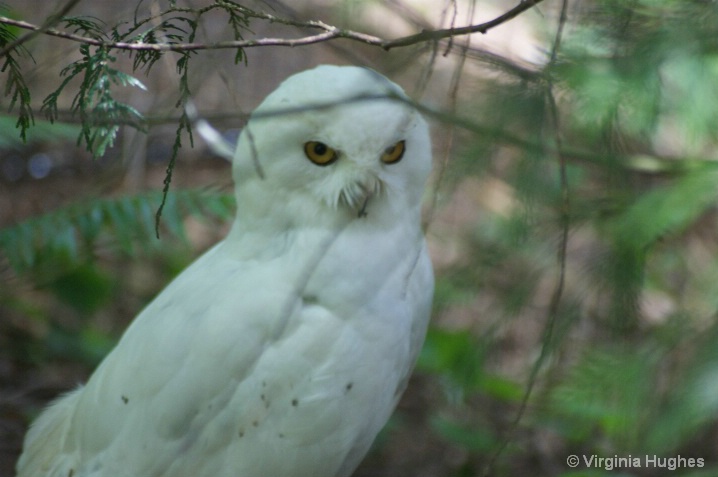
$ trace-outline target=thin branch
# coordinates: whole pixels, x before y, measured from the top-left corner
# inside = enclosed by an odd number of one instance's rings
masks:
[[[439,190],[449,163],[453,151],[456,128],[456,125],[450,123],[446,136],[446,142],[438,170],[437,176],[432,188],[432,197],[427,216],[423,227],[426,234],[433,220],[438,204]],[[452,77],[450,89],[448,93],[450,114],[455,115],[457,109],[459,88],[463,72],[466,59],[466,53],[471,45],[471,37],[469,36],[462,47],[462,51]],[[470,5],[467,17],[470,21],[474,16],[476,4],[476,0],[473,0]],[[456,3],[452,2],[454,6],[455,12],[451,22],[454,23],[457,14]],[[446,52],[448,55],[448,47]]]
[[[531,152],[542,153],[556,157],[559,153],[568,162],[591,165],[604,165],[609,159],[628,171],[649,175],[662,176],[681,174],[704,167],[708,167],[716,162],[708,158],[676,156],[616,154],[609,155],[593,150],[562,145],[560,152],[557,146],[538,142],[525,138],[489,124],[477,122],[475,117],[461,116],[442,109],[430,107],[423,103],[396,96],[374,95],[358,95],[342,102],[341,104],[388,99],[405,103],[438,123],[449,124],[471,133],[493,138],[496,143],[508,145]],[[337,106],[337,102],[328,102],[299,107],[289,107],[258,114],[254,112],[254,117],[271,117],[295,114],[311,110],[329,109]],[[210,121],[226,121],[231,120],[232,124],[245,124],[250,114],[233,111],[221,112],[202,113],[202,117]],[[141,124],[145,127],[176,124],[182,116],[169,113],[145,116]],[[69,109],[59,109],[57,115],[58,121],[70,124],[79,124],[79,121]],[[100,118],[95,117],[90,111],[87,117],[90,124],[97,125],[108,124]],[[113,124],[131,125],[120,117],[113,120]]]
[[[210,43],[156,43],[134,42],[113,42],[79,35],[51,28],[46,28],[23,21],[0,16],[0,23],[81,43],[113,49],[135,51],[193,51],[213,49],[229,49],[268,46],[301,46],[324,42],[338,38],[344,38],[380,47],[386,50],[408,46],[429,41],[436,41],[447,38],[475,33],[483,33],[512,19],[541,2],[543,0],[521,0],[518,5],[493,20],[479,24],[462,27],[436,30],[425,30],[416,34],[390,40],[356,31],[340,29],[320,21],[301,22],[279,18],[269,14],[253,13],[252,16],[273,22],[306,28],[323,30],[322,33],[293,39],[281,38],[264,38],[252,40],[226,41]]]
[[[532,365],[526,386],[516,414],[510,425],[503,439],[488,461],[482,474],[486,476],[491,475],[494,464],[514,437],[519,425],[525,414],[531,396],[537,382],[539,373],[551,351],[554,338],[554,332],[563,296],[566,276],[566,265],[569,233],[571,201],[569,191],[567,169],[567,158],[563,148],[558,110],[553,89],[553,84],[550,74],[550,67],[555,63],[560,47],[564,29],[567,18],[568,0],[562,0],[560,16],[551,52],[547,78],[546,97],[550,122],[553,132],[554,150],[549,152],[547,147],[547,154],[552,154],[556,157],[559,173],[559,180],[561,191],[561,199],[559,213],[560,235],[557,253],[557,276],[549,305],[546,312],[546,322],[542,335],[542,341],[539,355]]]
[[[541,2],[543,0],[521,0],[518,5],[501,15],[489,21],[480,24],[448,29],[429,31],[423,31],[417,34],[383,42],[380,46],[387,50],[397,47],[407,46],[422,42],[429,40],[437,40],[474,33],[480,33],[485,34],[491,29],[505,23]]]

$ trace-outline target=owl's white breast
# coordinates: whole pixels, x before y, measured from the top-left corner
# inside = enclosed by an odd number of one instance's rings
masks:
[[[433,281],[421,234],[402,225],[378,232],[358,221],[342,231],[296,230],[283,240],[283,253],[266,260],[235,258],[231,241],[220,243],[177,278],[136,320],[81,393],[66,451],[78,462],[73,476],[253,477],[280,476],[340,477],[351,473],[394,408],[416,357],[428,318]],[[386,247],[387,239],[404,247]]]

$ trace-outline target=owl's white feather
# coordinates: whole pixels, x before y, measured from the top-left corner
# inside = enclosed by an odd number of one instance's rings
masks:
[[[288,77],[254,112],[239,140],[233,163],[238,217],[227,237],[187,268],[142,311],[84,386],[55,402],[30,429],[17,469],[18,477],[343,477],[351,474],[388,418],[403,391],[424,338],[433,294],[433,276],[420,224],[420,202],[431,164],[431,147],[426,122],[408,104],[400,88],[377,73],[364,68],[323,66]],[[304,145],[313,140],[336,150],[336,161],[321,167],[308,159]],[[399,162],[386,164],[380,160],[387,149],[403,141],[405,149]]]

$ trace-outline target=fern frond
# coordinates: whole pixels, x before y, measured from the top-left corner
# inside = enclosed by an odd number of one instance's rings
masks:
[[[62,19],[66,27],[76,33],[96,39],[104,39],[108,38],[104,30],[105,23],[101,20],[95,17],[89,16],[73,16],[71,17],[65,17]]]
[[[131,42],[140,42],[149,44],[166,43],[182,43],[189,32],[175,23],[183,18],[177,17],[164,20],[157,25],[154,25],[147,30],[131,36],[128,34],[121,40]],[[162,52],[154,50],[142,50],[132,53],[134,55],[133,64],[133,71],[144,69],[146,74],[148,74],[153,65],[162,57]],[[136,24],[131,31],[137,28]]]
[[[158,239],[159,237],[160,222],[162,216],[165,211],[165,206],[168,199],[169,189],[171,184],[173,172],[179,150],[182,146],[182,131],[185,129],[189,137],[191,147],[194,147],[192,129],[192,123],[187,113],[186,109],[183,109],[175,136],[175,140],[172,149],[172,154],[170,158],[163,183],[162,199],[155,215],[155,234]]]
[[[159,239],[159,230],[160,222],[168,196],[169,188],[171,184],[173,171],[177,156],[182,145],[182,131],[185,130],[189,136],[190,144],[190,148],[194,146],[192,130],[192,123],[189,117],[185,106],[191,95],[188,73],[189,71],[189,63],[192,53],[188,51],[182,53],[176,64],[177,70],[180,75],[179,90],[179,97],[174,107],[182,108],[182,112],[176,132],[170,160],[165,175],[162,201],[157,211],[155,218],[155,233]],[[189,38],[190,42],[194,40],[197,26],[197,22],[185,18],[192,29]]]
[[[21,45],[13,48],[5,54],[5,61],[0,69],[0,72],[7,73],[7,78],[4,93],[4,95],[10,97],[10,102],[9,111],[12,111],[16,104],[18,107],[18,118],[15,126],[20,130],[20,136],[24,143],[27,141],[27,132],[30,127],[34,125],[34,117],[31,105],[31,96],[29,88],[22,74],[20,65],[17,58],[21,56],[25,56],[30,58],[34,63],[34,59],[27,49]],[[3,49],[12,44],[16,39],[15,34],[11,31],[9,26],[2,24],[0,27],[0,49]]]
[[[632,250],[642,250],[652,245],[666,235],[680,234],[708,209],[715,205],[715,192],[718,187],[718,169],[712,162],[700,167],[696,167],[679,177],[669,186],[656,188],[644,194],[619,215],[609,220],[608,229],[614,236],[617,243]]]
[[[244,7],[230,0],[222,0],[219,4],[226,12],[228,15],[228,23],[232,29],[233,35],[235,41],[240,41],[244,39],[243,34],[244,31],[249,31],[250,19],[250,14],[251,12]],[[235,65],[242,61],[246,66],[247,62],[247,57],[243,48],[238,48],[234,58]]]
[[[610,346],[606,349],[596,349],[587,351],[563,382],[552,390],[551,402],[557,415],[564,415],[572,428],[571,431],[578,437],[599,428],[613,442],[621,445],[620,449],[631,451],[639,445],[650,414],[660,404],[660,397],[655,395],[655,382],[659,356],[655,351],[648,349],[625,349]]]
[[[155,223],[153,219],[153,211],[161,197],[161,193],[154,191],[136,195],[79,202],[0,230],[0,254],[5,255],[14,270],[19,273],[27,272],[37,268],[62,268],[70,264],[75,264],[90,252],[101,237],[111,237],[123,252],[133,254],[139,249],[144,249],[155,233]],[[231,195],[203,189],[186,189],[169,194],[164,203],[164,226],[172,236],[184,238],[183,218],[192,216],[211,221],[226,221],[232,216],[234,200]]]
[[[117,60],[105,47],[98,47],[93,50],[89,45],[81,45],[79,49],[83,57],[61,70],[61,75],[66,77],[57,89],[46,97],[41,108],[51,122],[57,118],[57,101],[62,91],[73,78],[81,77],[82,81],[71,105],[72,112],[79,114],[81,121],[81,130],[77,141],[79,146],[84,142],[87,150],[97,157],[103,156],[107,148],[112,146],[121,125],[127,125],[143,131],[144,117],[138,110],[114,99],[112,92],[113,86],[118,85],[146,89],[144,85],[136,78],[110,66]]]

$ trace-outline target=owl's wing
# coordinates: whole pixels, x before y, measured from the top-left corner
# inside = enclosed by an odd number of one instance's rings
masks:
[[[161,292],[135,320],[112,352],[106,357],[85,386],[59,399],[33,425],[26,438],[25,450],[18,463],[18,477],[110,475],[78,472],[90,461],[109,451],[117,455],[125,454],[115,448],[121,441],[132,446],[144,440],[150,446],[177,441],[192,425],[192,417],[200,413],[197,402],[222,406],[217,394],[245,378],[276,332],[275,327],[292,291],[279,280],[271,281],[259,275],[277,273],[271,266],[248,268],[247,263],[224,256],[220,243],[194,263]],[[153,475],[151,470],[162,467],[162,459],[173,458],[172,453],[153,454],[149,448],[143,453],[127,449],[126,454],[135,458],[145,454],[147,463],[138,462],[139,475]],[[261,290],[254,287],[259,283],[274,283],[279,285]]]

